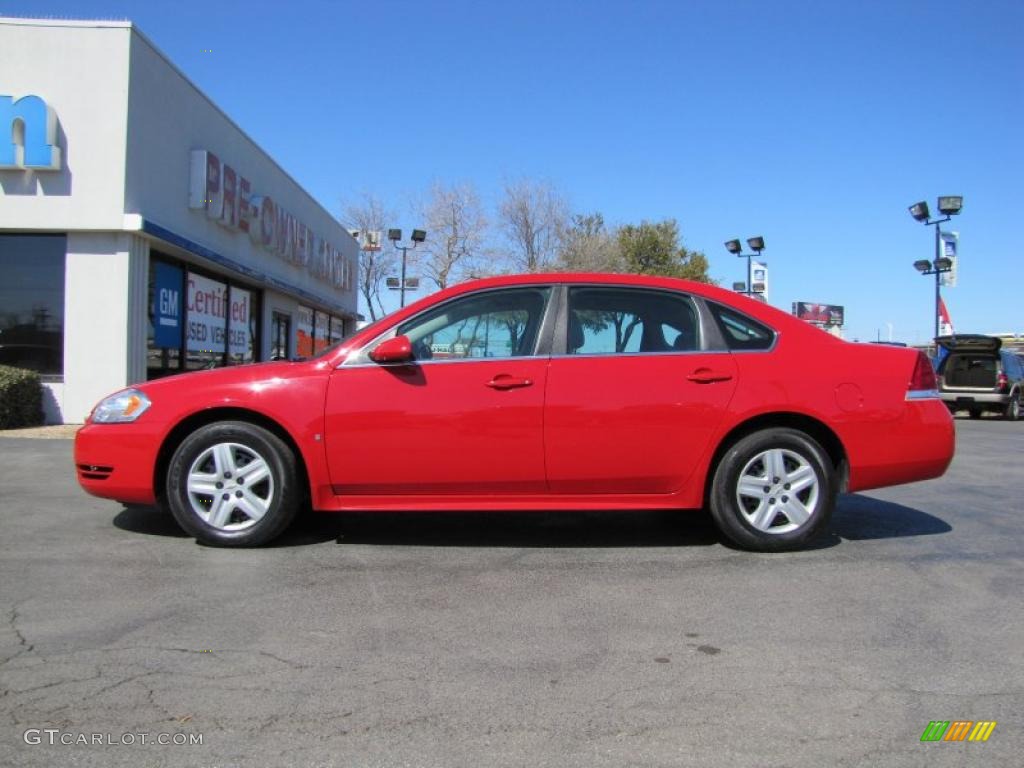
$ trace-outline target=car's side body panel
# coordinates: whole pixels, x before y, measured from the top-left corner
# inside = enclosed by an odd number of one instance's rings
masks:
[[[727,435],[774,413],[810,419],[830,429],[849,465],[850,491],[936,477],[944,472],[953,455],[954,423],[938,399],[908,400],[906,394],[917,356],[914,350],[844,343],[778,310],[718,288],[662,278],[616,275],[542,275],[499,278],[458,286],[409,306],[314,361],[264,364],[182,375],[144,384],[153,406],[135,424],[88,424],[79,431],[74,448],[80,483],[90,494],[135,503],[153,503],[157,460],[175,428],[223,408],[254,413],[278,426],[298,448],[309,479],[313,507],[324,510],[393,509],[533,509],[690,508],[703,506],[714,455]],[[381,366],[342,365],[351,354],[427,307],[470,291],[540,283],[627,285],[682,291],[733,307],[776,330],[778,338],[770,351],[726,351],[598,357],[545,357],[413,365],[407,377]],[[502,391],[485,386],[499,372],[531,379],[531,386]],[[732,376],[700,384],[686,378],[700,367]]]

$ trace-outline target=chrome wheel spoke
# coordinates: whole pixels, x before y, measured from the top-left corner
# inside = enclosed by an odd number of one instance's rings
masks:
[[[215,485],[218,481],[218,476],[213,474],[207,474],[195,472],[188,475],[187,488],[189,493],[202,494],[212,496],[220,492]]]
[[[261,519],[266,513],[269,506],[266,501],[260,498],[255,494],[250,491],[244,491],[242,497],[236,499],[236,506],[253,521]]]
[[[760,500],[766,499],[768,495],[765,490],[766,482],[763,478],[755,478],[747,476],[740,479],[737,489],[739,495]]]
[[[270,469],[266,462],[261,458],[257,458],[239,470],[240,479],[244,478],[245,485],[252,486],[258,484],[270,476]]]
[[[803,525],[810,517],[811,513],[804,504],[795,498],[791,497],[788,501],[782,505],[781,511],[791,523],[797,526]]]
[[[805,464],[793,472],[786,476],[786,481],[790,486],[789,491],[794,494],[798,493],[814,485],[817,481],[816,475],[813,469],[809,465]]]
[[[229,500],[224,500],[221,495],[216,495],[214,499],[209,511],[209,516],[207,522],[212,526],[219,528],[224,527],[230,517],[233,508]]]
[[[233,447],[229,444],[218,444],[213,449],[213,455],[216,467],[217,473],[223,477],[229,474],[233,476],[236,470]]]
[[[778,510],[776,506],[764,500],[754,512],[751,522],[754,527],[762,531],[768,531],[776,515]]]

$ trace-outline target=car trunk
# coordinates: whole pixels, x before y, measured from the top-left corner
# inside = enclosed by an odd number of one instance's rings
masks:
[[[997,375],[999,368],[998,356],[990,354],[985,354],[958,352],[951,352],[945,361],[943,368],[944,383],[947,388],[995,389],[997,385]]]

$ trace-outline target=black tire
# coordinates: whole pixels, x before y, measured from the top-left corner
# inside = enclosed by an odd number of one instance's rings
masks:
[[[789,551],[799,549],[826,530],[830,522],[838,492],[837,476],[831,460],[816,441],[801,431],[788,428],[770,428],[744,437],[731,446],[722,457],[715,471],[710,492],[710,511],[720,531],[733,542],[744,549],[763,552]],[[782,506],[783,500],[789,505],[787,476],[775,478],[767,463],[768,457],[781,456],[786,472],[795,472],[798,468],[807,467],[813,474],[816,498],[806,489],[797,491],[801,509],[814,499],[810,516],[798,524],[788,518]],[[764,470],[765,492],[761,501],[738,495],[740,481],[746,468],[748,482]],[[762,525],[776,530],[762,530],[755,526],[749,516],[757,520],[761,514],[768,515]]]
[[[977,408],[968,409],[968,414],[970,419],[980,419],[982,414],[981,409]]]
[[[213,423],[200,428],[185,438],[177,448],[169,464],[166,482],[167,503],[175,519],[184,530],[204,544],[223,547],[251,547],[266,544],[281,534],[293,520],[303,498],[295,456],[289,446],[272,432],[250,423],[230,421]],[[219,482],[222,488],[213,494],[190,494],[188,488],[189,476],[194,466]],[[220,466],[215,445],[227,452],[236,471],[214,475],[214,469]],[[258,474],[267,476],[248,486],[244,485],[246,466],[256,466],[253,456],[264,461]],[[251,501],[265,505],[265,512],[258,518],[249,516],[242,505]],[[213,524],[214,504],[218,504],[216,513],[229,515],[220,525]],[[204,519],[195,506],[210,513],[210,520]],[[219,505],[215,495],[223,491]]]
[[[1003,419],[1010,421],[1016,421],[1020,419],[1021,411],[1020,393],[1019,391],[1013,395],[1007,404],[1003,412]]]

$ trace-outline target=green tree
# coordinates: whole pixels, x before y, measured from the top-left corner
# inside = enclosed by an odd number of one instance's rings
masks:
[[[603,216],[598,212],[586,215],[580,214],[572,215],[561,237],[561,247],[555,269],[563,271],[594,272],[624,272],[624,266],[615,234],[606,228]]]
[[[657,275],[682,278],[708,283],[713,282],[708,274],[708,260],[701,251],[691,251],[680,244],[678,223],[672,218],[657,222],[642,221],[639,225],[622,225],[617,232],[617,241],[624,264],[624,271],[629,273]]]

